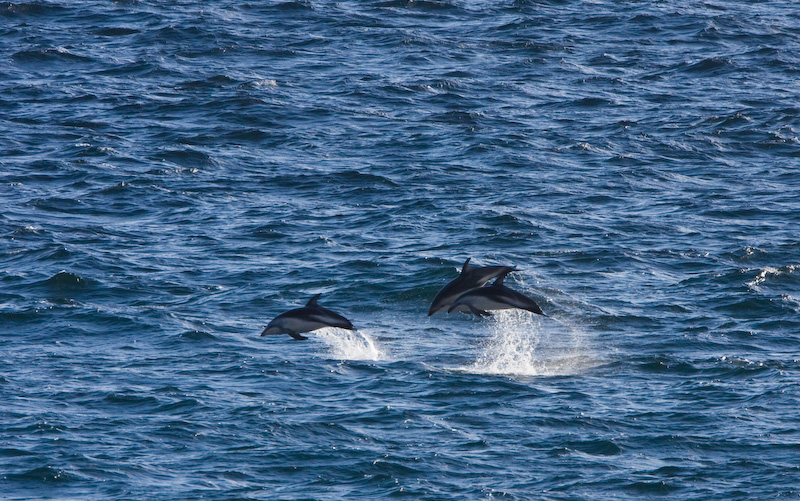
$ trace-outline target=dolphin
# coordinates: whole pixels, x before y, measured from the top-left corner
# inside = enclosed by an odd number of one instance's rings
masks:
[[[311,331],[326,327],[335,327],[350,330],[354,330],[352,323],[342,316],[317,304],[320,294],[318,294],[309,300],[305,306],[285,312],[273,319],[262,332],[261,336],[285,333],[297,340],[304,340],[309,339],[300,333]]]
[[[516,268],[505,266],[488,266],[484,267],[468,266],[471,258],[467,258],[462,268],[461,274],[442,288],[436,295],[428,312],[428,317],[440,311],[447,310],[456,299],[467,291],[482,287],[491,280],[499,276],[503,276],[508,273],[516,270]],[[460,311],[469,311],[465,309]]]
[[[516,308],[526,310],[541,315],[545,315],[537,303],[526,296],[503,285],[506,273],[500,275],[492,285],[467,291],[456,299],[449,308],[448,312],[466,309],[478,316],[489,316],[488,310],[499,310]]]

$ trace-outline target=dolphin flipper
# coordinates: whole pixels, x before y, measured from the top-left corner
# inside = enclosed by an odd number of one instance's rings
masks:
[[[304,336],[303,336],[298,333],[292,332],[287,332],[289,336],[296,340],[306,340],[309,338]]]
[[[472,313],[479,317],[490,317],[491,315],[490,313],[484,310],[481,310],[469,305],[469,308]]]

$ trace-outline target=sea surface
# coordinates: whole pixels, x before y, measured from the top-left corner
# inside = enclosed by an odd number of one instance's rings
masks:
[[[800,9],[793,1],[344,0],[340,1],[54,1],[0,2],[0,500],[54,499],[465,500],[494,499],[767,499],[800,497]],[[427,311],[438,290],[457,276],[467,257],[475,264],[515,266],[505,284],[539,302],[547,317],[511,310],[486,319]],[[321,304],[349,318],[358,330],[321,329],[304,341],[260,334],[269,320],[317,295]]]

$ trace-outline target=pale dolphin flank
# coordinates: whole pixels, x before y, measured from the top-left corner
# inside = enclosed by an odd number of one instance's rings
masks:
[[[478,316],[489,316],[488,311],[518,308],[542,315],[544,314],[538,304],[530,298],[503,285],[505,274],[501,274],[492,285],[486,287],[474,289],[463,294],[456,299],[450,307],[448,312],[456,311],[464,308]]]
[[[350,330],[355,330],[350,321],[338,314],[317,304],[320,293],[309,300],[304,307],[291,310],[281,314],[271,321],[264,330],[261,335],[287,334],[296,340],[304,340],[309,339],[300,334],[326,327],[335,327]]]
[[[486,283],[495,278],[516,270],[515,268],[506,266],[490,266],[482,267],[468,266],[471,258],[467,258],[464,264],[460,275],[446,285],[438,292],[433,301],[428,314],[430,316],[440,311],[454,311],[452,310],[447,310],[456,299],[466,292],[478,288],[483,287]]]

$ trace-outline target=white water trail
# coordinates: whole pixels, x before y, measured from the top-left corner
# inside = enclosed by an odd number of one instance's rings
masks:
[[[381,349],[370,335],[362,331],[351,331],[332,327],[320,329],[314,334],[327,345],[333,358],[337,358],[343,360],[382,360],[386,358],[386,353]]]
[[[550,318],[541,317],[522,310],[494,311],[488,326],[492,334],[479,348],[479,355],[474,363],[460,369],[472,373],[519,376],[549,376],[578,374],[599,363],[592,355],[581,331]]]

